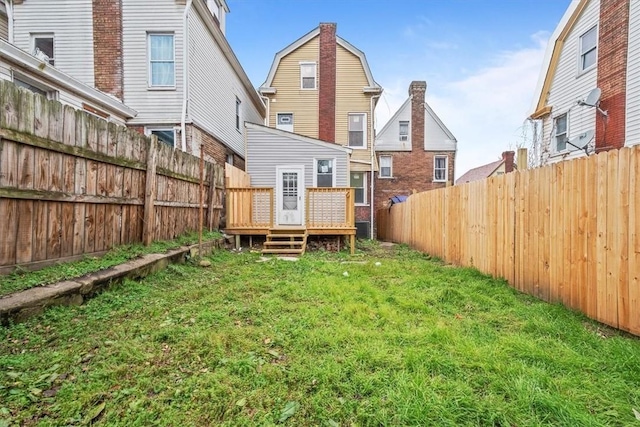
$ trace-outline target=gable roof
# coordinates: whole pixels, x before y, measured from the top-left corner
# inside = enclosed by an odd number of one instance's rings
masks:
[[[249,129],[259,130],[268,133],[308,143],[335,150],[344,152],[348,154],[352,153],[352,149],[338,144],[327,142],[295,133],[286,131],[279,129],[268,127],[267,126],[249,122],[245,122],[245,127]]]
[[[575,23],[587,4],[591,0],[572,0],[569,6],[549,40],[545,53],[540,74],[534,94],[534,98],[530,118],[535,119],[540,118],[551,112],[551,107],[546,105],[547,98],[565,40]]]
[[[275,57],[265,82],[260,86],[259,91],[272,89],[271,86],[280,62],[284,57],[305,44],[314,38],[319,36],[320,32],[319,26],[298,39],[280,51],[276,53]],[[369,66],[364,53],[339,36],[336,36],[336,43],[344,48],[359,58],[367,79],[368,85],[365,89],[366,91],[379,92],[382,90],[381,86],[374,80]]]
[[[409,105],[410,105],[411,97],[408,97],[405,101],[397,110],[391,117],[377,134],[378,135],[380,135],[384,133],[390,125],[398,119],[398,117],[405,108]]]
[[[471,169],[464,174],[456,180],[456,184],[463,184],[463,183],[481,180],[487,178],[494,172],[506,161],[502,159],[497,161],[487,164]]]
[[[441,129],[449,138],[451,140],[457,142],[457,140],[455,137],[450,131],[444,124],[439,117],[432,109],[426,101],[424,104],[425,109],[429,115],[433,118],[436,123]]]

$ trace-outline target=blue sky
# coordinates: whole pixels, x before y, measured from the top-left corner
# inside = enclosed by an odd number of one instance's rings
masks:
[[[227,38],[252,82],[257,87],[265,81],[275,53],[324,22],[337,22],[337,34],[365,53],[375,80],[385,89],[376,111],[376,129],[380,129],[406,99],[408,87],[412,80],[425,80],[427,84],[427,101],[458,140],[456,177],[474,167],[499,159],[502,152],[516,147],[522,140],[523,122],[529,114],[547,40],[569,5],[570,0],[408,0],[384,1],[356,0],[227,0],[231,12],[227,17]]]

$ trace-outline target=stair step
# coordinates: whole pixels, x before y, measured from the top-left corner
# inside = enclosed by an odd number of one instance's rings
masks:
[[[305,234],[270,234],[266,235],[267,239],[271,239],[278,238],[276,239],[289,238],[305,238],[308,236]]]
[[[270,248],[268,249],[264,249],[262,250],[262,254],[295,254],[299,255],[304,253],[304,249],[274,249]]]
[[[305,242],[303,241],[265,241],[262,245],[269,246],[301,246],[305,244]]]

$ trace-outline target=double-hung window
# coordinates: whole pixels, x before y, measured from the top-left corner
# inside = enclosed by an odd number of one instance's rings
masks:
[[[392,177],[392,156],[388,155],[381,155],[379,161],[380,159],[380,166],[379,177],[384,178],[388,178]]]
[[[301,89],[317,89],[316,78],[316,62],[301,62],[300,67]]]
[[[409,129],[409,121],[400,121],[399,124],[399,141],[408,141]]]
[[[176,83],[175,74],[175,58],[174,35],[165,33],[164,34],[148,33],[149,67],[149,86],[156,88],[174,88]]]
[[[54,67],[55,63],[54,40],[54,35],[51,33],[46,34],[31,34],[32,43],[33,55],[47,62]]]
[[[434,156],[434,182],[446,182],[448,177],[448,156]]]
[[[355,189],[355,204],[359,205],[363,205],[367,203],[366,192],[366,174],[363,172],[352,172],[350,175],[350,186]]]
[[[555,147],[557,152],[563,151],[567,149],[568,123],[568,117],[567,112],[563,114],[555,117],[554,120],[554,133]]]
[[[334,159],[316,159],[316,175],[315,179],[316,181],[315,186],[318,187],[329,187],[329,188],[334,186]]]
[[[365,113],[350,113],[348,116],[348,146],[354,148],[366,148],[366,122],[367,122]]]
[[[594,26],[586,32],[580,37],[580,71],[584,71],[590,68],[596,64],[597,60],[597,26]]]

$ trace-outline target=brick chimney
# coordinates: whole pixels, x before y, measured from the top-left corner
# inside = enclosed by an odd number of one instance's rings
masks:
[[[411,131],[412,150],[417,151],[417,150],[424,151],[425,135],[424,136],[425,126],[425,109],[424,105],[425,101],[425,94],[427,85],[425,81],[413,81],[410,85],[409,90],[409,94],[411,98],[411,121],[410,125]]]
[[[336,23],[321,23],[319,27],[320,28],[319,43],[319,127],[319,139],[328,142],[335,142],[335,119],[336,97]]]
[[[505,173],[513,172],[514,168],[514,162],[515,152],[513,151],[506,151],[502,153],[502,157],[504,161],[505,169]]]
[[[95,88],[115,96],[123,101],[123,77],[122,0],[92,0],[93,30],[94,72]]]
[[[623,147],[625,142],[626,86],[626,79],[629,15],[630,0],[600,0],[600,20],[599,24],[597,85],[602,90],[600,109],[609,112],[607,117],[596,111],[596,152],[605,151],[610,149]]]

